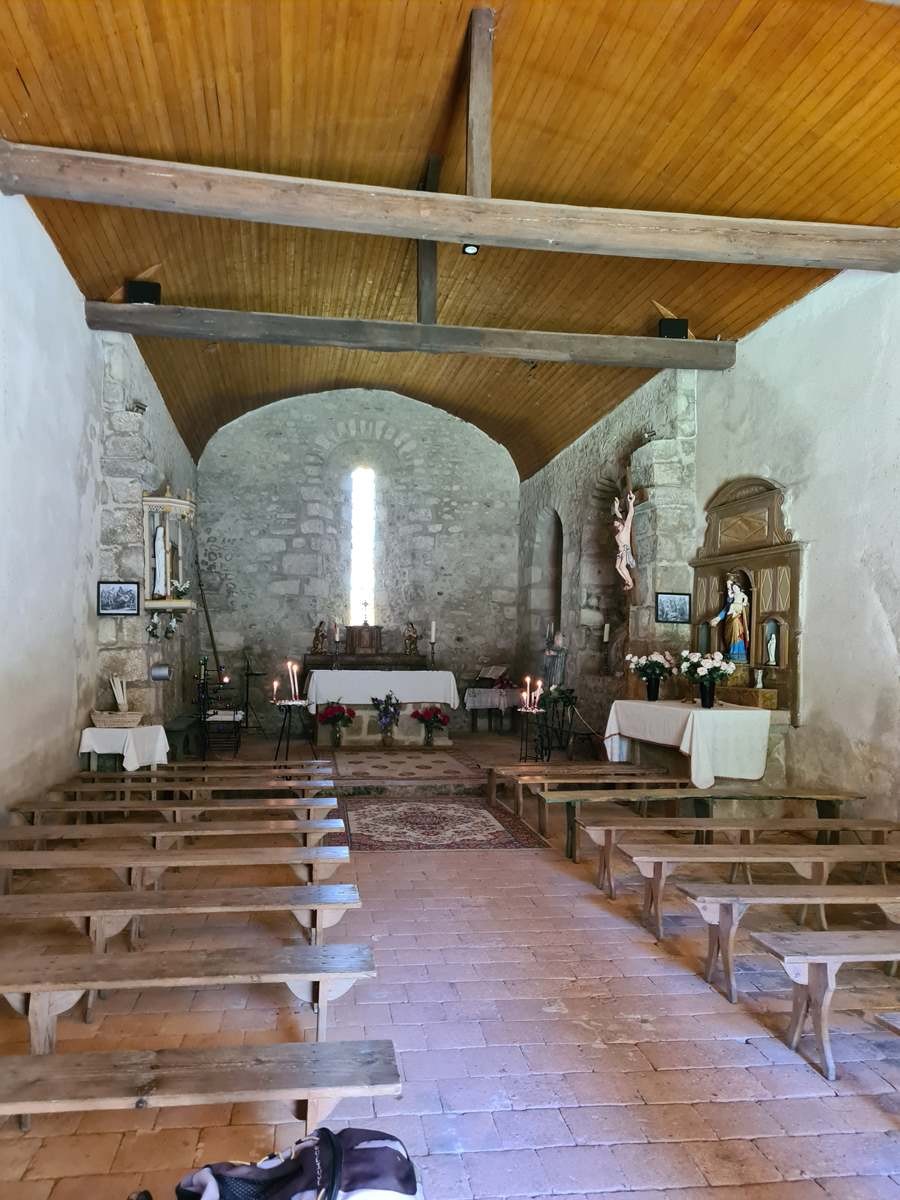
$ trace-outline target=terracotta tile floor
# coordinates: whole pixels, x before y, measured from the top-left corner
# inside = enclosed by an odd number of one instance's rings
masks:
[[[427,1200],[494,1200],[562,1194],[573,1200],[619,1190],[647,1200],[900,1200],[900,1040],[870,1023],[874,1009],[900,1007],[897,984],[874,967],[845,972],[834,1018],[840,1079],[829,1085],[807,1062],[809,1038],[795,1055],[780,1040],[790,1002],[781,968],[740,941],[741,1002],[733,1007],[697,974],[706,939],[698,918],[671,899],[670,937],[661,946],[637,923],[637,879],[623,870],[623,898],[612,905],[592,886],[589,864],[576,868],[550,849],[360,854],[334,881],[358,879],[364,906],[331,932],[331,940],[372,941],[379,966],[379,979],[355,987],[332,1008],[334,1038],[393,1037],[406,1082],[402,1099],[343,1103],[334,1120],[385,1128],[403,1138],[417,1163]],[[75,1114],[35,1119],[27,1137],[10,1120],[0,1131],[0,1196],[14,1200],[121,1200],[139,1185],[169,1200],[180,1172],[204,1161],[251,1158],[290,1143],[298,1132],[286,1106],[238,1104],[174,1110]],[[109,994],[89,1027],[75,1013],[61,1020],[59,1051],[269,1042],[301,1037],[312,1019],[281,987],[236,988]],[[280,944],[300,936],[290,917],[230,917],[147,921],[148,948]],[[62,923],[21,923],[0,929],[0,952],[82,950],[82,938]],[[113,886],[112,879],[72,872],[28,881],[27,888]],[[2,1052],[23,1051],[25,1023],[5,1007],[0,1014]],[[169,886],[224,885],[236,878],[197,873],[166,877]],[[247,871],[241,883],[290,882],[277,871]],[[786,914],[750,913],[746,925],[791,924]]]

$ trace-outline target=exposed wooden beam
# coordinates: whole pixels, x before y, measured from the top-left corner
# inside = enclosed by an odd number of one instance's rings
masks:
[[[900,270],[900,229],[805,222],[646,212],[474,197],[314,180],[0,141],[0,192],[136,208],[405,238],[619,256],[886,271]]]
[[[457,353],[519,359],[654,368],[672,367],[724,370],[735,363],[735,342],[529,331],[322,317],[173,306],[111,304],[89,300],[84,304],[87,323],[91,329],[116,331],[138,336],[277,344],[298,346],[321,345],[386,352]]]
[[[469,33],[466,152],[466,191],[469,196],[486,198],[491,196],[491,178],[493,71],[493,47],[494,13],[490,8],[476,8],[470,13]]]
[[[432,325],[437,323],[437,243],[419,240],[417,244],[417,319],[419,323]],[[429,155],[427,161],[422,183],[422,190],[432,192],[438,188],[442,159],[436,155]]]

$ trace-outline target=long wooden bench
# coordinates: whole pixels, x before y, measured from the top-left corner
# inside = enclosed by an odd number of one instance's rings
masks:
[[[328,1002],[346,992],[357,979],[375,977],[375,968],[370,945],[335,944],[326,946],[295,946],[199,951],[154,951],[138,953],[72,954],[0,960],[0,992],[13,1008],[28,1019],[31,1053],[51,1054],[55,1046],[57,1016],[75,1005],[85,995],[89,998],[84,1019],[90,1020],[93,995],[99,990],[145,990],[155,988],[200,987],[263,983],[284,983],[299,1000],[316,1005],[316,1040],[326,1039]]]
[[[286,763],[259,762],[245,761],[191,760],[162,764],[152,767],[142,767],[132,772],[81,771],[56,786],[64,788],[73,784],[92,782],[109,783],[132,780],[145,781],[153,779],[191,777],[201,778],[205,776],[219,778],[227,776],[238,778],[247,775],[254,777],[289,778],[324,775],[333,775],[334,763],[329,760],[302,761]]]
[[[796,1049],[807,1017],[811,1017],[824,1076],[831,1081],[836,1078],[836,1069],[830,1042],[829,1016],[840,967],[852,963],[878,963],[893,964],[900,961],[900,931],[859,931],[816,933],[803,931],[796,933],[750,933],[754,942],[779,960],[793,984],[793,1007],[786,1040],[791,1049]]]
[[[393,1043],[389,1041],[337,1041],[169,1050],[72,1053],[48,1056],[3,1056],[0,1077],[0,1115],[119,1110],[240,1102],[286,1101],[296,1103],[296,1118],[305,1123],[308,1133],[321,1123],[341,1097],[400,1096],[401,1086]]]
[[[837,864],[870,863],[900,863],[900,846],[878,845],[858,845],[762,843],[754,845],[692,844],[669,839],[665,842],[648,844],[620,843],[620,850],[632,860],[646,880],[643,911],[645,920],[651,921],[660,940],[664,935],[662,900],[666,881],[674,866],[689,864],[787,864],[815,884],[824,885],[833,866]]]
[[[241,867],[288,866],[304,882],[317,882],[328,877],[341,865],[349,861],[349,849],[344,846],[325,846],[286,848],[264,847],[184,848],[171,850],[121,846],[114,849],[105,848],[34,850],[0,850],[0,878],[5,878],[5,886],[0,887],[0,895],[11,890],[9,884],[12,873],[17,870],[42,870],[108,868],[137,889],[156,880],[166,869],[189,867]]]
[[[598,761],[593,763],[544,764],[533,762],[491,766],[487,768],[487,795],[489,804],[496,804],[498,786],[510,784],[515,786],[518,781],[544,777],[549,770],[562,782],[585,780],[589,783],[595,780],[600,781],[622,775],[655,776],[669,774],[664,768],[642,768],[633,764]]]
[[[206,837],[289,835],[302,838],[305,845],[315,845],[330,833],[346,833],[344,821],[338,817],[309,820],[215,820],[195,822],[187,826],[177,826],[170,822],[120,822],[100,824],[29,825],[21,824],[0,827],[0,846],[16,843],[29,843],[49,841],[105,841],[118,838],[148,838],[157,849],[178,839]]]
[[[612,900],[616,896],[616,887],[613,863],[615,847],[620,833],[635,832],[659,833],[700,832],[713,836],[717,833],[736,833],[741,844],[753,844],[759,834],[777,832],[835,832],[870,833],[872,844],[885,844],[888,833],[900,829],[900,824],[888,820],[848,818],[768,818],[760,819],[736,817],[720,818],[690,817],[642,817],[626,810],[608,812],[587,822],[578,822],[579,829],[584,831],[598,847],[597,885],[606,891]]]
[[[677,889],[695,905],[708,928],[708,949],[705,970],[706,981],[712,980],[717,961],[721,958],[727,998],[734,1004],[738,998],[734,960],[734,946],[741,918],[750,906],[800,906],[804,911],[808,905],[877,905],[891,922],[900,924],[900,885],[779,885],[692,883],[676,883]]]
[[[170,776],[160,779],[139,779],[129,778],[110,783],[93,781],[68,783],[47,790],[47,798],[68,799],[103,796],[112,793],[119,799],[129,799],[136,794],[155,798],[158,792],[174,793],[188,797],[219,794],[250,793],[254,795],[285,794],[299,796],[335,787],[332,776],[316,775],[278,779],[266,776],[236,776],[197,777],[193,776],[181,777]]]
[[[233,797],[197,798],[191,800],[168,798],[144,798],[119,801],[111,799],[79,796],[71,801],[46,797],[18,804],[12,811],[32,818],[33,824],[40,824],[44,817],[80,813],[106,815],[114,814],[169,813],[177,824],[186,817],[214,811],[221,815],[245,811],[269,815],[276,812],[304,812],[310,820],[314,812],[328,812],[337,807],[338,801],[334,795],[310,797],[271,795]]]
[[[327,884],[153,891],[127,889],[108,892],[72,893],[31,893],[0,896],[0,919],[68,919],[91,939],[95,952],[104,953],[108,940],[131,923],[131,945],[136,948],[139,938],[139,922],[145,916],[177,916],[216,913],[238,913],[291,912],[301,926],[308,931],[312,944],[322,944],[325,930],[337,924],[348,909],[359,909],[361,904],[357,886],[349,884]]]
[[[576,863],[580,861],[578,829],[583,804],[598,803],[606,804],[636,801],[642,804],[648,801],[663,798],[680,795],[681,789],[668,775],[650,776],[633,776],[622,773],[607,783],[591,780],[578,789],[552,787],[558,781],[548,774],[533,782],[524,779],[518,786],[529,787],[537,794],[539,831],[545,838],[547,834],[549,806],[565,804],[566,856]],[[684,780],[684,786],[689,787],[689,780]]]

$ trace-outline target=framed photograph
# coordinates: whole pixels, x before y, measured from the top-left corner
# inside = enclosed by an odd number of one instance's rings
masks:
[[[656,623],[691,624],[691,594],[673,593],[656,593]]]
[[[140,614],[140,583],[127,581],[99,581],[97,585],[97,614],[101,616],[135,616]]]

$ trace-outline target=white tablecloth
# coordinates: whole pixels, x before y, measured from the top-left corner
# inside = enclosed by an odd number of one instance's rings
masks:
[[[610,761],[627,761],[630,756],[630,739],[636,739],[676,747],[691,759],[691,782],[699,788],[711,787],[717,778],[759,779],[765,774],[770,716],[769,711],[732,705],[704,709],[697,704],[687,704],[676,701],[658,701],[620,700],[613,703],[606,729],[606,746]]]
[[[311,673],[307,691],[309,710],[315,713],[317,705],[339,701],[350,706],[371,705],[373,697],[383,698],[388,691],[392,692],[401,703],[444,703],[455,709],[459,706],[459,697],[454,676],[450,671],[378,671],[356,670],[318,670]]]
[[[466,710],[487,709],[499,709],[504,712],[519,694],[516,690],[505,688],[481,688],[471,687],[466,689],[464,700]]]
[[[123,766],[126,771],[134,771],[140,767],[166,763],[169,747],[164,728],[160,725],[148,725],[130,729],[104,729],[89,727],[82,731],[79,753],[114,754],[123,756]]]

